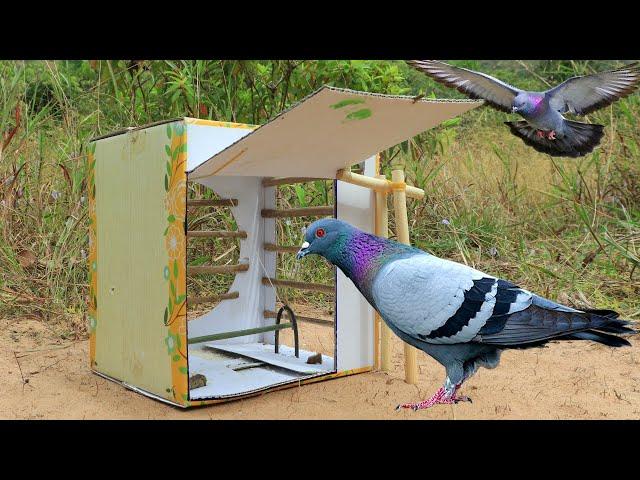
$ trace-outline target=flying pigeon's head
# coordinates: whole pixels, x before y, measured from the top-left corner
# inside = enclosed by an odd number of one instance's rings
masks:
[[[343,221],[332,218],[325,218],[312,223],[307,228],[305,234],[305,240],[295,258],[299,260],[309,254],[316,254],[322,256],[331,261],[339,255],[347,240],[355,231],[354,227]]]
[[[534,113],[539,104],[543,97],[530,94],[526,92],[520,92],[514,99],[512,103],[512,113],[518,113],[522,115],[530,115]]]
[[[528,102],[528,96],[525,92],[521,92],[513,99],[512,106],[512,112],[514,113],[518,112],[522,113],[526,110]]]

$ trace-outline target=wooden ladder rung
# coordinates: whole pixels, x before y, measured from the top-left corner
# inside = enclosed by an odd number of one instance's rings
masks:
[[[220,301],[239,298],[239,292],[235,291],[233,292],[229,292],[224,294],[208,296],[195,296],[187,298],[187,305],[193,305],[205,303],[212,303]]]
[[[298,246],[290,246],[278,245],[270,243],[265,243],[263,247],[265,251],[283,253],[297,253],[301,247]]]
[[[303,316],[296,314],[296,318],[298,322],[303,322],[316,324],[321,325],[325,325],[332,326],[336,323],[332,320],[324,318],[319,318]],[[277,312],[269,310],[265,310],[263,313],[265,318],[277,318]]]
[[[308,182],[320,180],[328,180],[322,178],[300,177],[276,177],[272,178],[264,178],[262,181],[262,187],[268,187]]]
[[[187,199],[187,207],[197,207],[220,206],[238,206],[238,200],[232,198],[230,199]]]
[[[314,283],[304,282],[289,280],[278,279],[263,277],[262,280],[262,284],[268,286],[272,285],[275,287],[287,287],[296,289],[320,292],[329,294],[333,294],[335,291],[335,287],[331,285],[319,284]]]
[[[293,328],[293,324],[292,322],[278,324],[242,330],[218,333],[199,337],[191,338],[187,340],[187,344],[192,344],[201,343],[207,341],[214,341],[245,336],[273,331],[277,331],[289,328]]]
[[[223,265],[215,266],[211,265],[191,266],[187,266],[187,275],[192,275],[215,274],[226,273],[243,272],[249,270],[249,264],[232,264],[230,265]]]
[[[294,217],[317,216],[334,215],[334,206],[314,206],[312,207],[307,207],[288,209],[262,209],[261,214],[263,218],[285,218]]]
[[[248,234],[244,231],[217,231],[195,230],[190,230],[186,232],[188,238],[237,238],[246,239]]]

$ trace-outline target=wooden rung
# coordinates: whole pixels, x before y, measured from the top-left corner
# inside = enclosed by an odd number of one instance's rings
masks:
[[[223,265],[215,266],[211,265],[191,266],[187,266],[187,275],[217,274],[224,273],[243,272],[249,270],[249,264],[233,264],[229,265]]]
[[[245,370],[247,369],[261,367],[265,365],[265,363],[259,362],[253,362],[251,363],[244,363],[231,368],[233,369],[231,370],[238,371]]]
[[[237,238],[246,239],[248,234],[244,231],[216,231],[194,230],[191,231],[187,231],[187,237],[190,238]]]
[[[264,178],[262,181],[262,187],[269,187],[290,184],[302,183],[320,180],[328,180],[321,178],[297,177],[277,177],[273,178]]]
[[[238,200],[236,199],[187,199],[187,207],[195,207],[218,206],[238,206]]]
[[[235,299],[239,298],[239,292],[236,291],[223,294],[210,296],[195,296],[187,298],[187,305],[193,305],[205,303],[212,303],[225,300],[231,299]]]
[[[328,319],[322,318],[318,318],[302,316],[296,314],[296,318],[298,322],[303,322],[316,324],[320,325],[324,325],[333,326],[335,321]],[[272,311],[268,310],[264,310],[264,318],[277,318],[277,312]]]
[[[262,280],[262,284],[268,286],[272,285],[275,287],[286,287],[298,289],[303,290],[313,291],[331,294],[335,293],[335,287],[331,285],[319,284],[314,283],[304,282],[289,280],[278,279],[263,277]]]
[[[187,341],[188,344],[194,344],[209,341],[213,341],[234,338],[272,331],[277,331],[293,327],[293,323],[282,323],[282,324],[266,326],[249,329],[226,332],[215,334],[192,338]]]
[[[270,243],[264,243],[264,251],[283,253],[297,253],[301,247],[298,246],[290,246],[278,245]]]
[[[334,215],[334,206],[315,206],[313,207],[307,207],[288,209],[262,209],[261,214],[263,218],[283,218],[294,217],[317,216]]]

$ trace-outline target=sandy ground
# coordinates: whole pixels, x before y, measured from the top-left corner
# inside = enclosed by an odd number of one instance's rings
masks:
[[[127,390],[90,372],[87,365],[88,341],[67,342],[54,336],[42,321],[34,320],[6,320],[0,320],[0,418],[9,419],[328,419],[640,419],[640,341],[634,338],[632,348],[613,349],[585,342],[567,342],[551,344],[546,348],[523,351],[509,351],[503,354],[501,365],[495,370],[482,369],[464,385],[461,392],[472,397],[474,403],[442,406],[419,412],[393,410],[399,402],[422,400],[434,392],[444,380],[444,369],[420,351],[418,360],[420,372],[419,384],[414,387],[403,382],[401,341],[393,339],[393,371],[366,373],[270,393],[244,400],[189,410],[178,409]],[[303,347],[318,350],[332,349],[332,329],[305,324],[301,334]]]

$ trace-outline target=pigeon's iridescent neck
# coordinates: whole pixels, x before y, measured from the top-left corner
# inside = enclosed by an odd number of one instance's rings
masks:
[[[366,281],[367,273],[372,271],[380,262],[385,251],[385,246],[384,242],[375,237],[368,235],[363,232],[357,232],[351,239],[349,243],[350,263],[350,270],[354,281],[359,282]]]
[[[529,94],[528,99],[531,107],[527,113],[533,115],[540,113],[543,109],[544,105],[543,99],[544,101],[544,96],[535,94]]]
[[[384,239],[358,230],[351,232],[339,249],[328,259],[346,274],[369,300],[370,294],[370,288],[377,273],[384,264],[393,259],[403,255],[423,253],[413,247]]]

